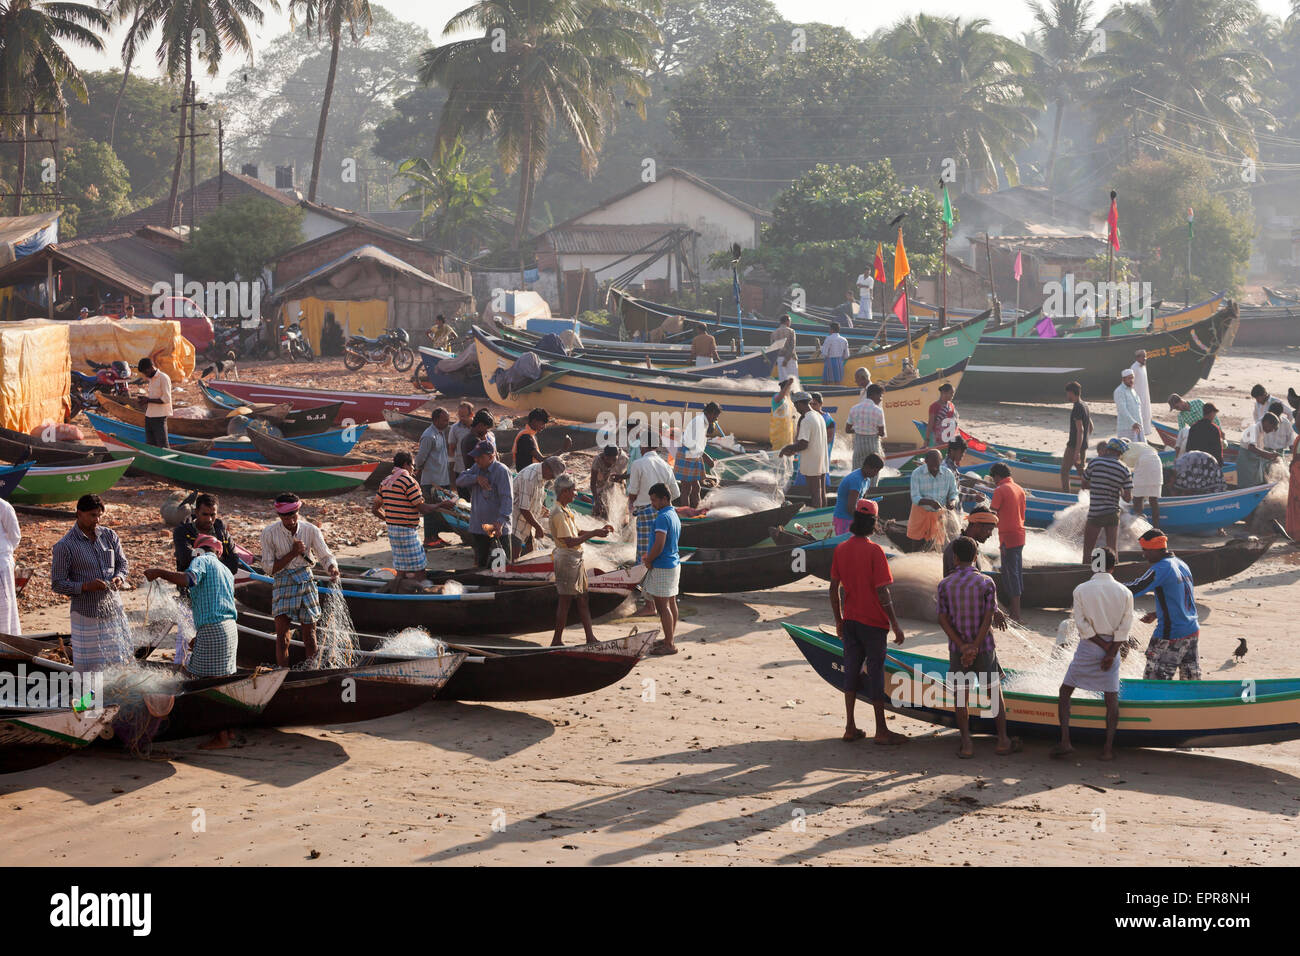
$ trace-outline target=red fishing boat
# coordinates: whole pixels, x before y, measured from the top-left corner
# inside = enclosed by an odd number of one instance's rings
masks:
[[[384,411],[411,412],[430,401],[429,394],[400,395],[354,391],[342,391],[224,380],[209,382],[212,386],[243,401],[251,403],[290,403],[295,409],[316,407],[340,401],[341,407],[335,422],[342,423],[349,421],[354,424],[384,421]]]

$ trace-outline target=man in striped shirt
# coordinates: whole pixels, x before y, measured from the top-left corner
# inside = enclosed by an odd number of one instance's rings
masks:
[[[859,468],[868,455],[882,456],[882,443],[886,435],[885,415],[881,403],[885,390],[878,384],[869,384],[862,400],[850,408],[846,432],[853,436],[853,468]]]
[[[123,606],[116,592],[125,586],[128,564],[116,532],[99,525],[105,506],[98,495],[88,494],[78,499],[75,526],[55,544],[52,551],[51,582],[54,592],[71,597],[71,639],[74,664],[81,672],[98,671],[129,659],[131,650]]]
[[[407,451],[400,451],[393,456],[393,471],[383,480],[372,504],[372,512],[385,521],[396,573],[395,586],[399,588],[405,578],[423,578],[427,567],[427,559],[419,531],[421,514],[435,510],[439,505],[426,504],[419,484],[411,472],[413,458]]]
[[[1111,550],[1117,550],[1120,498],[1127,502],[1132,502],[1133,475],[1119,458],[1129,445],[1125,439],[1116,437],[1097,445],[1098,456],[1089,462],[1084,472],[1082,488],[1090,492],[1089,510],[1084,530],[1083,563],[1090,564],[1093,550],[1103,529],[1106,533],[1107,545]]]

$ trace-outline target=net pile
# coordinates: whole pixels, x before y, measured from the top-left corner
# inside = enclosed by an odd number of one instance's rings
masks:
[[[1089,492],[1081,489],[1078,502],[1057,513],[1047,531],[1061,541],[1076,545],[1081,559],[1085,526],[1090,498]],[[1153,526],[1146,518],[1137,516],[1126,510],[1121,510],[1119,522],[1118,550],[1135,550],[1139,548],[1138,538]],[[1104,532],[1099,538],[1099,544],[1105,545]]]
[[[411,627],[391,635],[384,640],[380,648],[383,652],[395,655],[435,657],[449,653],[446,643],[440,639],[431,636],[423,628]]]
[[[1008,619],[1007,631],[996,631],[995,641],[1002,642],[1008,634],[1028,648],[1032,655],[1032,663],[1009,674],[1002,687],[1007,691],[1056,697],[1073,656],[1079,637],[1073,621],[1067,617],[1062,623],[1061,631],[1054,646],[1047,647],[1040,635]],[[1154,624],[1143,624],[1136,615],[1130,633],[1129,649],[1126,657],[1117,659],[1121,678],[1141,679],[1145,669],[1145,649],[1154,630]],[[1101,693],[1076,689],[1074,696],[1099,699]]]

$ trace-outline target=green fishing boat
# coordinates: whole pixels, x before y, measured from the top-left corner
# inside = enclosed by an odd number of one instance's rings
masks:
[[[34,505],[75,501],[85,494],[99,494],[105,492],[115,484],[132,464],[132,458],[127,458],[86,465],[77,465],[42,467],[34,467],[29,470],[8,498],[12,503]]]

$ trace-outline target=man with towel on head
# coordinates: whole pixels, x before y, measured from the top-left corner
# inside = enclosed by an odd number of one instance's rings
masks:
[[[942,540],[944,528],[943,516],[946,511],[957,507],[960,498],[955,475],[949,470],[942,467],[942,456],[938,450],[932,449],[926,453],[923,464],[912,471],[910,481],[911,509],[908,522],[907,537],[914,541],[935,543]]]
[[[1158,610],[1144,615],[1141,619],[1143,623],[1157,623],[1146,652],[1147,663],[1143,676],[1144,680],[1173,680],[1176,672],[1184,680],[1201,680],[1198,656],[1199,622],[1195,602],[1193,577],[1187,565],[1168,550],[1167,537],[1158,529],[1153,528],[1142,535],[1139,542],[1149,565],[1147,572],[1125,586],[1135,597],[1150,591],[1156,595]]]
[[[71,597],[70,624],[73,662],[79,672],[98,671],[128,660],[131,653],[123,606],[116,592],[125,586],[128,564],[116,532],[99,525],[105,507],[99,495],[87,494],[78,499],[75,525],[54,546],[52,551],[51,582],[53,591]]]
[[[613,532],[613,527],[607,524],[600,528],[583,532],[578,530],[576,517],[569,507],[575,497],[576,483],[570,474],[560,474],[555,480],[556,507],[550,512],[549,523],[551,535],[555,543],[552,556],[558,599],[555,629],[551,646],[561,646],[571,601],[576,600],[587,643],[596,644],[587,597],[588,588],[583,553],[583,544],[592,538],[607,536]]]
[[[1140,399],[1134,387],[1135,374],[1131,368],[1127,368],[1122,371],[1122,380],[1113,393],[1117,419],[1116,434],[1120,437],[1130,440],[1144,440],[1142,429],[1142,409]]]
[[[311,569],[318,563],[324,563],[331,579],[337,579],[339,575],[336,559],[326,544],[318,527],[300,518],[301,501],[295,493],[287,492],[277,496],[273,505],[279,519],[266,526],[261,533],[262,568],[273,579],[272,608],[277,637],[277,664],[289,667],[289,629],[292,618],[298,620],[307,659],[316,657],[315,625],[321,614],[318,591]]]
[[[1140,418],[1143,439],[1153,431],[1152,410],[1147,371],[1147,353],[1145,349],[1136,349],[1135,354],[1135,360],[1129,369],[1134,373],[1134,390],[1139,400]]]
[[[1119,663],[1116,659],[1127,640],[1133,621],[1133,596],[1129,589],[1115,580],[1112,573],[1116,563],[1116,552],[1106,547],[1095,552],[1093,578],[1074,588],[1072,616],[1079,634],[1079,642],[1059,690],[1058,717],[1061,733],[1060,742],[1049,751],[1055,758],[1073,753],[1069,734],[1070,702],[1075,688],[1102,693],[1106,710],[1106,734],[1101,760],[1113,760],[1113,745],[1119,717],[1118,695],[1120,688]]]
[[[943,576],[948,576],[957,568],[957,562],[953,546],[961,537],[973,540],[977,546],[987,542],[1000,525],[998,515],[986,506],[977,506],[966,517],[966,524],[959,535],[952,540],[945,548],[942,555]],[[979,564],[977,552],[976,563],[977,570]]]

